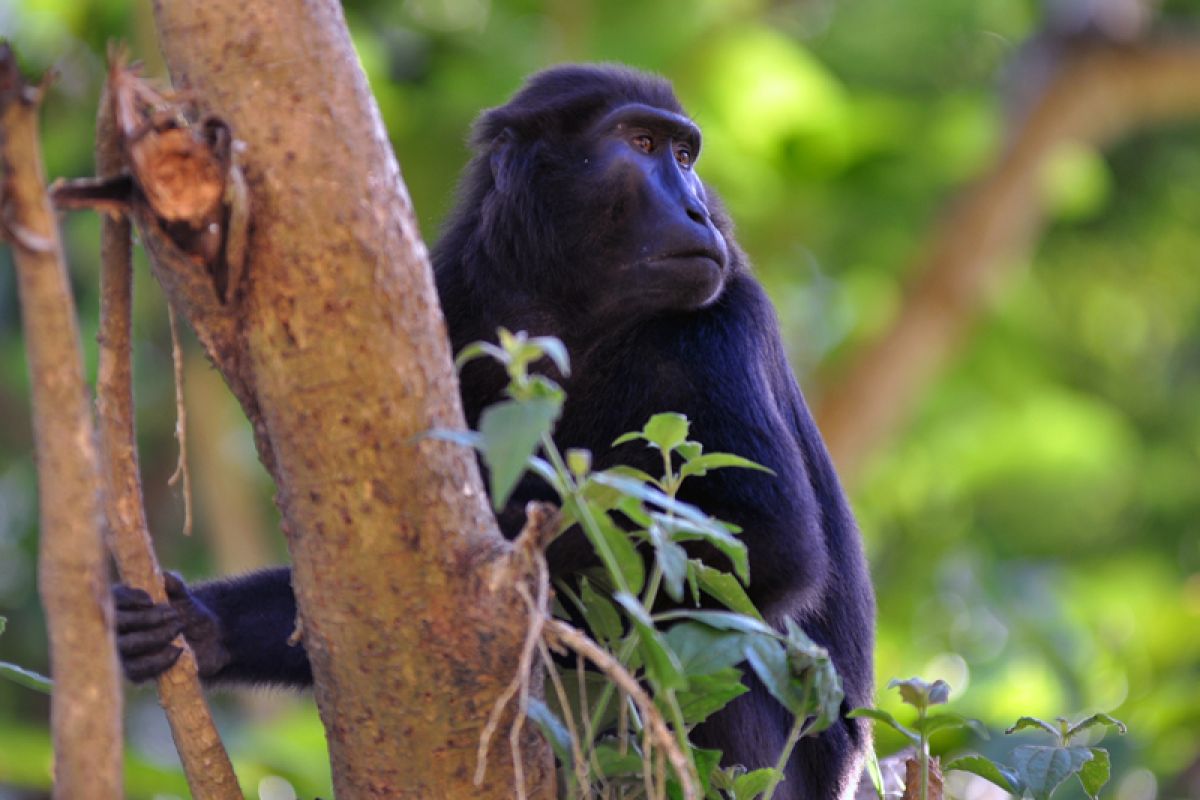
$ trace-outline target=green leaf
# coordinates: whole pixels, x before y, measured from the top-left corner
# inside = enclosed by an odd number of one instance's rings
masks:
[[[718,771],[720,759],[722,754],[720,750],[700,747],[692,747],[691,751],[694,764],[701,782],[701,788],[704,793],[708,794],[711,784],[711,779],[714,772]]]
[[[735,800],[753,800],[761,795],[774,781],[783,779],[781,774],[773,768],[760,768],[742,775],[734,780],[733,792]]]
[[[1010,794],[1019,795],[1023,794],[1023,786],[1015,772],[1006,766],[997,763],[981,755],[968,755],[953,760],[942,766],[943,773],[953,770],[969,772],[982,778],[994,784]]]
[[[592,480],[615,489],[628,496],[636,498],[677,516],[693,524],[698,531],[719,531],[728,534],[725,526],[709,517],[695,507],[672,498],[660,490],[624,476],[611,470],[593,473]]]
[[[1080,771],[1083,766],[1094,757],[1088,748],[1067,748],[1061,747],[1024,745],[1016,748],[1011,756],[1019,779],[1036,800],[1048,800],[1056,788],[1070,776]]]
[[[1100,726],[1105,726],[1115,728],[1119,734],[1123,735],[1127,732],[1127,728],[1124,723],[1109,715],[1104,713],[1098,713],[1090,716],[1069,728],[1064,737],[1067,742],[1077,735],[1093,727]]]
[[[614,605],[604,596],[595,591],[588,580],[584,577],[581,581],[580,591],[583,608],[582,612],[593,635],[610,645],[620,639],[623,634],[623,627],[618,613]]]
[[[947,729],[967,728],[983,738],[988,738],[988,732],[985,726],[978,720],[966,717],[956,713],[942,713],[916,720],[911,727],[917,731],[925,734],[927,738],[940,731]]]
[[[589,524],[584,526],[584,531],[598,552],[602,552],[601,545],[593,535],[598,534],[604,545],[616,561],[613,565],[619,572],[629,592],[637,593],[642,590],[645,580],[645,565],[643,559],[625,531],[618,527],[606,512],[592,513],[597,523],[598,530],[594,532]],[[607,560],[602,558],[608,568]]]
[[[483,454],[488,467],[493,507],[497,510],[503,509],[518,481],[525,471],[527,462],[537,447],[542,436],[548,433],[560,414],[561,404],[549,399],[534,399],[521,402],[509,400],[488,407],[481,415],[479,429],[484,441]]]
[[[795,622],[789,619],[787,623],[787,633],[785,641],[788,662],[794,679],[810,687],[809,703],[814,705],[815,716],[807,730],[808,735],[816,734],[832,725],[838,718],[844,694],[841,682],[827,650],[811,640]]]
[[[750,666],[770,693],[796,717],[807,717],[812,709],[812,698],[806,696],[803,685],[794,678],[783,643],[774,638],[763,636],[757,636],[750,639],[744,651]]]
[[[665,452],[670,452],[686,441],[690,425],[687,417],[681,414],[668,412],[653,415],[644,426],[643,437],[651,445]]]
[[[455,368],[460,371],[465,364],[480,357],[488,356],[503,364],[507,364],[509,360],[508,354],[501,348],[488,342],[478,341],[466,345],[459,353],[455,359]]]
[[[1108,782],[1111,768],[1109,754],[1104,748],[1095,747],[1090,749],[1093,758],[1082,766],[1078,774],[1079,781],[1090,799],[1096,800],[1101,790]]]
[[[703,591],[733,611],[750,616],[761,621],[762,617],[736,578],[728,573],[708,566],[696,558],[689,562],[690,571]]]
[[[700,675],[688,674],[688,689],[677,691],[676,698],[686,724],[691,725],[701,723],[711,715],[723,708],[731,701],[750,690],[742,681],[742,672],[732,666],[712,673]]]
[[[683,669],[691,676],[713,673],[736,665],[745,660],[744,649],[747,643],[747,634],[736,631],[718,629],[698,622],[682,622],[670,628],[665,635],[666,643],[677,656]]]
[[[708,519],[706,524],[698,525],[691,520],[678,518],[667,514],[655,513],[651,515],[655,523],[662,527],[674,541],[690,541],[699,540],[706,541],[729,558],[735,572],[744,585],[749,583],[748,551],[745,544],[733,535],[725,525],[714,519]]]
[[[3,634],[5,630],[7,621],[6,617],[0,615],[0,634]]]
[[[702,443],[695,441],[687,441],[677,446],[676,451],[683,459],[686,462],[693,460],[701,455],[703,451],[703,447]]]
[[[8,662],[0,662],[0,676],[26,688],[32,689],[47,694],[52,694],[53,681],[49,678],[40,674]]]
[[[669,539],[658,525],[652,525],[649,531],[651,541],[655,550],[656,561],[662,572],[667,593],[677,604],[683,601],[683,584],[687,570],[687,554],[683,548]]]
[[[882,709],[863,707],[852,709],[847,715],[847,718],[868,718],[887,725],[898,732],[914,744],[920,744],[920,735],[900,723],[888,712]]]
[[[607,778],[630,775],[641,775],[643,768],[642,755],[632,748],[624,754],[620,753],[615,745],[607,742],[596,746],[594,751],[600,774]]]
[[[590,472],[592,460],[591,452],[585,449],[575,448],[566,450],[565,458],[568,469],[576,478],[583,479]]]
[[[780,635],[763,621],[743,614],[727,611],[677,609],[654,615],[654,620],[661,622],[676,620],[692,620],[720,630],[735,631],[759,635],[778,640]]]
[[[570,360],[564,344],[558,338],[547,336],[532,338],[529,343],[537,348],[554,363],[560,374],[564,377],[570,376]]]
[[[528,701],[527,715],[539,728],[546,739],[550,743],[553,750],[560,763],[570,767],[573,763],[571,737],[566,725],[558,718],[542,700],[531,696]]]
[[[1023,716],[1018,719],[1014,725],[1004,731],[1007,734],[1012,734],[1021,730],[1029,728],[1035,728],[1049,733],[1057,739],[1060,737],[1060,731],[1058,727],[1038,718]]]
[[[761,471],[774,475],[772,470],[748,459],[728,453],[711,453],[693,458],[685,462],[680,471],[681,477],[704,476],[709,470],[732,467],[750,469]]]
[[[888,683],[888,688],[895,688],[899,690],[903,702],[919,709],[926,709],[930,706],[947,703],[949,696],[949,685],[943,680],[939,679],[929,683],[919,678],[915,677],[906,680],[894,679]]]
[[[643,655],[648,676],[658,689],[682,689],[687,687],[688,681],[677,657],[666,644],[647,611],[635,596],[618,591],[614,596],[614,600],[624,609],[638,631],[639,639],[639,650]]]

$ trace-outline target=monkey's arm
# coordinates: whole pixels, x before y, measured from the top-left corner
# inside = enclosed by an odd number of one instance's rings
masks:
[[[138,683],[158,676],[176,661],[180,652],[171,641],[182,632],[195,653],[201,677],[208,683],[240,682],[308,686],[312,681],[311,670],[302,644],[287,644],[295,625],[296,607],[290,584],[290,568],[278,567],[232,578],[204,583],[190,589],[176,574],[165,576],[169,602],[156,606],[145,592],[119,584],[113,590],[119,651],[127,677]]]

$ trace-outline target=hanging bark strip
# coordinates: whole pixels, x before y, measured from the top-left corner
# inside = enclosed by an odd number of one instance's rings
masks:
[[[76,316],[53,213],[45,189],[38,138],[37,119],[42,91],[23,82],[9,46],[0,44],[0,233],[13,247],[31,380],[40,505],[39,593],[46,613],[54,687],[51,702],[51,723],[54,747],[54,797],[65,799],[119,800],[123,795],[121,780],[121,695],[112,629],[106,565],[102,542],[98,467]]]
[[[132,269],[131,230],[127,216],[109,213],[101,221],[101,313],[97,397],[110,536],[109,543],[124,582],[148,592],[157,604],[167,599],[145,518],[134,427],[131,348]],[[177,663],[157,680],[160,701],[165,711],[192,795],[199,800],[224,800],[243,796],[204,697],[193,654],[181,635],[174,642],[183,651]],[[120,173],[125,165],[112,109],[110,92],[104,92],[97,123],[96,163],[99,174],[106,177]]]

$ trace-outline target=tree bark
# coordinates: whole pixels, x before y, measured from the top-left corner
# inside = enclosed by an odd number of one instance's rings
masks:
[[[135,435],[131,337],[133,288],[131,224],[126,216],[105,216],[101,222],[101,302],[97,402],[110,547],[124,582],[149,593],[156,603],[166,602],[167,596],[145,517]],[[183,635],[174,642],[183,652],[174,665],[157,679],[157,688],[192,795],[199,800],[226,800],[243,796],[203,694],[195,658]],[[100,177],[112,177],[126,169],[108,90],[103,93],[97,124],[96,165]]]
[[[329,741],[338,798],[513,797],[512,769],[506,756],[493,754],[486,787],[471,785],[477,743],[490,709],[516,671],[528,618],[514,583],[529,578],[496,528],[472,453],[420,435],[433,428],[463,428],[457,385],[429,265],[385,130],[353,51],[339,5],[332,0],[245,3],[241,0],[214,0],[201,4],[155,2],[156,21],[173,81],[226,121],[245,148],[240,157],[253,209],[247,278],[222,304],[200,266],[177,253],[145,212],[137,220],[171,303],[188,318],[250,417],[261,457],[275,479],[291,555],[302,637],[314,669],[316,697]],[[522,750],[530,797],[553,796],[553,766],[548,747],[527,728]]]
[[[12,244],[28,354],[37,460],[40,519],[38,586],[47,621],[54,686],[51,701],[51,724],[54,746],[54,796],[66,800],[90,798],[118,800],[122,795],[121,766],[121,692],[112,630],[107,568],[102,542],[97,458],[76,315],[53,212],[46,193],[37,128],[41,91],[24,83],[8,45],[0,45],[0,235]]]
[[[1159,38],[1126,45],[1088,41],[1066,48],[991,169],[957,199],[932,234],[926,254],[910,271],[914,278],[896,319],[856,355],[818,400],[816,416],[842,478],[852,480],[873,448],[886,441],[908,416],[921,391],[956,349],[969,325],[995,287],[1031,247],[1045,222],[1038,185],[1042,170],[1060,145],[1074,141],[1103,145],[1132,131],[1168,120],[1200,115],[1200,39]]]

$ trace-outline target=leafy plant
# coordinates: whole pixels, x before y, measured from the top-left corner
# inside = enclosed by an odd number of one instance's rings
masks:
[[[1013,749],[1011,766],[995,762],[976,754],[956,759],[945,766],[947,770],[957,769],[973,773],[1020,797],[1031,797],[1035,800],[1048,800],[1066,780],[1075,775],[1089,798],[1097,798],[1110,777],[1110,758],[1105,748],[1073,745],[1072,740],[1093,727],[1113,727],[1122,735],[1128,730],[1122,722],[1106,714],[1098,712],[1073,725],[1064,717],[1056,717],[1054,723],[1031,717],[1021,717],[1005,734],[1010,734],[1027,729],[1042,730],[1056,739],[1053,745],[1023,745]]]
[[[947,730],[969,728],[986,737],[986,729],[977,721],[949,711],[931,715],[928,711],[934,706],[945,704],[949,698],[950,686],[944,681],[939,679],[929,683],[915,677],[907,680],[892,679],[887,687],[898,689],[903,702],[916,708],[918,718],[909,726],[903,725],[888,712],[875,708],[855,708],[848,716],[855,718],[868,718],[886,724],[904,736],[917,750],[919,782],[916,796],[923,800],[930,798],[930,738],[934,733]]]
[[[724,468],[770,470],[730,453],[705,453],[701,443],[690,439],[690,422],[682,414],[654,414],[641,429],[618,437],[613,446],[640,444],[661,454],[661,475],[625,466],[594,470],[591,454],[578,449],[560,453],[551,435],[566,395],[552,379],[529,372],[534,363],[548,357],[562,375],[570,374],[566,351],[558,340],[500,330],[497,344],[474,343],[463,350],[456,361],[460,366],[475,358],[491,357],[504,366],[509,378],[505,400],[482,413],[478,432],[434,431],[431,435],[477,448],[487,467],[494,506],[502,509],[527,470],[553,488],[561,501],[562,531],[578,526],[595,551],[601,567],[576,576],[555,576],[562,615],[584,620],[594,639],[647,688],[698,777],[706,798],[770,799],[783,777],[785,765],[800,738],[817,734],[835,721],[844,694],[828,653],[791,623],[783,634],[765,623],[744,589],[750,579],[747,551],[735,528],[676,498],[684,481]],[[595,674],[559,667],[561,696],[531,705],[531,716],[551,742],[567,774],[568,793],[591,782],[651,792],[650,758],[638,741],[645,725],[633,704]],[[742,664],[752,670],[767,689],[796,719],[773,769],[719,768],[720,752],[691,746],[689,731],[745,691]],[[685,545],[701,541],[728,561],[728,571],[691,556]],[[679,775],[669,775],[663,788],[669,797],[680,794]],[[572,729],[576,732],[586,774],[580,774],[580,759],[572,758]],[[722,608],[698,608],[705,596]]]

